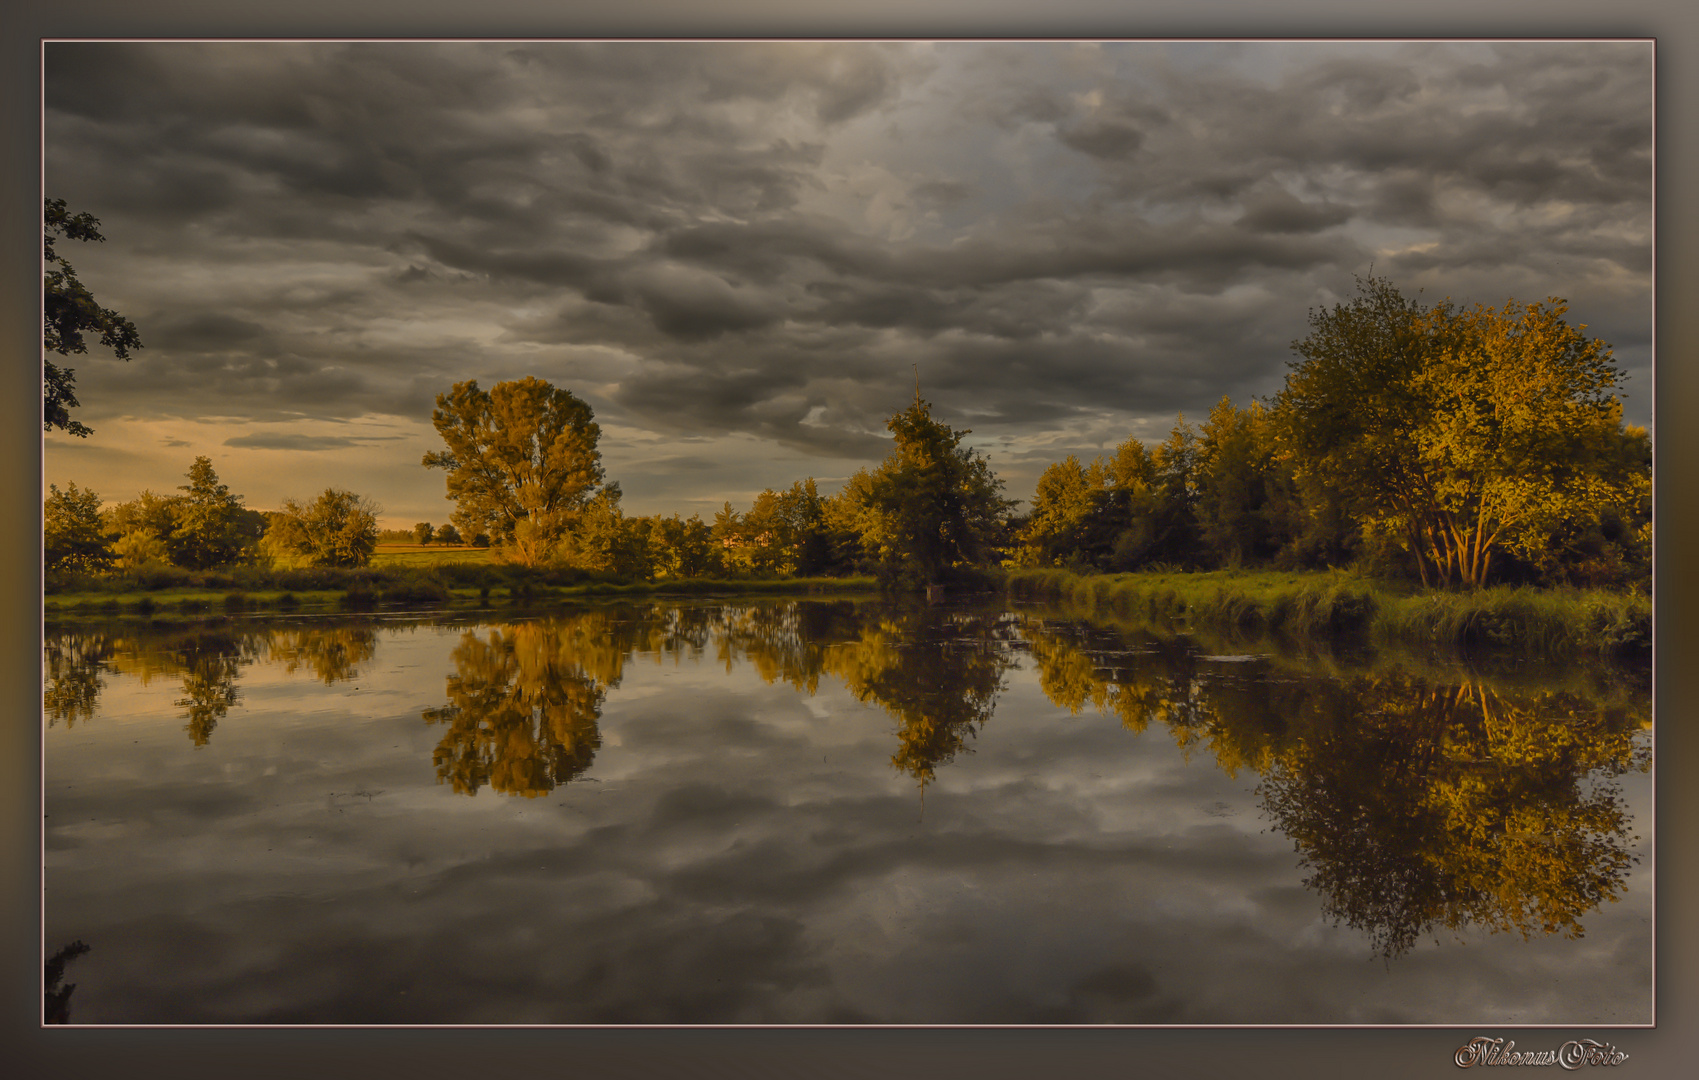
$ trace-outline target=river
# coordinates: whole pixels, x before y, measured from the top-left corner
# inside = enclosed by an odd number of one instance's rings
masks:
[[[73,1024],[1649,1024],[1652,1020],[1652,735],[1649,673],[1631,666],[1539,666],[1399,653],[1318,654],[1083,623],[1049,608],[766,600],[231,619],[193,625],[55,624],[46,628],[43,833],[46,953],[80,940],[89,949],[66,966]]]

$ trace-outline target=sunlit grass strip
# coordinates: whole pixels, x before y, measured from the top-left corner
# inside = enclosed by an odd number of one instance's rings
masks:
[[[1558,656],[1588,653],[1613,654],[1649,650],[1652,638],[1652,604],[1648,597],[1616,592],[1562,588],[1546,589],[1501,586],[1474,591],[1428,593],[1382,599],[1373,626],[1379,640],[1503,646],[1533,655]]]
[[[746,579],[671,579],[654,582],[621,583],[613,582],[594,582],[549,589],[550,595],[617,594],[702,595],[720,595],[848,593],[869,593],[878,590],[877,578],[869,577],[809,577],[804,578]]]
[[[1431,644],[1444,647],[1497,646],[1541,656],[1626,653],[1649,648],[1651,639],[1651,602],[1643,596],[1598,590],[1501,587],[1459,592],[1416,592],[1342,571],[1314,572],[1233,571],[1082,575],[1063,570],[1011,570],[1007,578],[1009,596],[1023,600],[1059,602],[1089,618],[1098,614],[1164,625],[1176,622],[1245,634],[1267,634],[1295,640],[1354,640],[1393,644]]]
[[[491,548],[451,547],[446,548],[380,545],[370,559],[370,565],[375,568],[407,567],[432,567],[447,564],[488,565],[492,563]]]
[[[328,575],[336,584],[329,588],[216,588],[176,587],[69,592],[44,596],[44,614],[50,618],[85,616],[199,617],[243,612],[306,609],[364,609],[402,605],[485,606],[498,603],[532,605],[584,597],[872,594],[879,585],[873,577],[793,578],[762,580],[695,579],[629,583],[591,580],[558,586],[518,572],[498,575],[485,571],[459,581],[405,567],[368,573]]]

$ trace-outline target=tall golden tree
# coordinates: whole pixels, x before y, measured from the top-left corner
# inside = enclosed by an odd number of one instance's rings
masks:
[[[863,543],[878,560],[883,577],[915,585],[937,583],[957,568],[984,565],[1014,503],[1001,497],[1002,483],[980,452],[960,444],[969,431],[957,431],[931,416],[929,405],[917,393],[913,406],[888,420],[896,442],[884,462],[863,481],[853,477],[850,486],[863,501],[861,511],[872,520],[862,532]]]
[[[600,435],[590,406],[570,393],[529,375],[523,379],[498,383],[485,393],[474,379],[455,384],[449,393],[438,396],[431,420],[448,448],[424,456],[423,465],[447,470],[447,497],[459,504],[454,523],[465,536],[488,535],[507,559],[532,567],[544,561],[597,493],[603,475],[597,443]]]
[[[1424,584],[1485,585],[1496,553],[1508,551],[1530,556],[1548,546],[1554,533],[1608,504],[1632,502],[1648,476],[1623,467],[1622,443],[1638,431],[1624,428],[1615,388],[1621,378],[1607,345],[1566,322],[1563,300],[1462,310],[1447,301],[1430,307],[1405,297],[1385,278],[1359,279],[1359,295],[1348,303],[1310,314],[1311,334],[1293,346],[1300,356],[1276,402],[1286,451],[1295,474],[1318,478],[1349,501],[1367,530],[1397,537],[1411,551]]]

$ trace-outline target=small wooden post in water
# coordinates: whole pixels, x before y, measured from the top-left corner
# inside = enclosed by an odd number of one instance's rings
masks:
[[[944,600],[945,594],[945,586],[941,584],[930,584],[926,586],[926,596],[928,603],[938,603]]]

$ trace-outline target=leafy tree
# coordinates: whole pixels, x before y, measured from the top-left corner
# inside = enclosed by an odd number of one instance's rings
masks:
[[[422,521],[415,524],[413,531],[413,535],[417,543],[421,545],[429,544],[433,536],[433,526],[428,522]]]
[[[50,570],[71,569],[99,569],[109,564],[112,558],[104,532],[100,509],[100,498],[96,492],[69,482],[63,493],[54,485],[49,485],[49,494],[44,503],[43,553],[45,568]]]
[[[1110,568],[1119,571],[1134,569],[1147,558],[1156,541],[1156,519],[1159,499],[1156,493],[1156,469],[1153,457],[1137,437],[1129,436],[1117,449],[1115,455],[1108,463],[1110,485],[1103,512],[1115,534],[1109,561]]]
[[[440,544],[459,544],[463,541],[457,529],[452,523],[446,523],[438,528],[434,539]]]
[[[286,500],[272,530],[273,542],[283,550],[307,560],[313,565],[350,567],[367,565],[377,543],[377,506],[367,497],[331,487],[310,504],[303,504],[293,499]]]
[[[719,562],[727,573],[735,575],[750,574],[754,569],[754,552],[743,517],[727,499],[720,511],[716,512],[710,534],[712,542],[718,548]]]
[[[675,514],[668,518],[654,517],[650,522],[647,544],[652,572],[658,578],[702,578],[718,572],[721,566],[718,554],[721,549],[714,542],[711,526],[704,522],[698,513],[684,520]]]
[[[621,490],[617,483],[605,486],[579,513],[573,527],[558,543],[553,557],[566,566],[625,579],[646,578],[650,575],[646,528],[641,525],[641,519],[627,519],[620,508]]]
[[[1001,497],[1002,484],[981,454],[960,444],[969,431],[958,432],[931,417],[929,405],[917,395],[913,405],[887,422],[897,442],[886,459],[859,490],[864,513],[873,517],[861,535],[888,583],[934,584],[954,570],[986,563],[1014,502]]]
[[[1031,566],[1083,565],[1098,568],[1106,565],[1115,538],[1109,533],[1110,471],[1102,458],[1084,467],[1073,454],[1065,459],[1048,467],[1038,480],[1033,508],[1019,536],[1019,562]]]
[[[1206,559],[1200,547],[1196,514],[1198,491],[1198,439],[1196,430],[1180,415],[1168,439],[1154,451],[1147,451],[1135,437],[1118,446],[1115,458],[1107,465],[1110,486],[1100,515],[1115,537],[1108,558],[1109,568],[1125,572],[1156,561],[1192,566]],[[1100,551],[1102,539],[1094,541]]]
[[[1612,444],[1599,448],[1599,467],[1614,496],[1591,513],[1571,516],[1551,535],[1544,550],[1522,556],[1522,561],[1531,566],[1543,581],[1587,587],[1644,587],[1650,581],[1652,534],[1651,495],[1652,448],[1646,429],[1626,424]]]
[[[122,534],[111,542],[110,549],[115,565],[121,570],[133,570],[145,567],[167,565],[170,561],[170,551],[165,542],[152,532],[139,529]]]
[[[722,558],[729,569],[766,576],[821,573],[832,564],[832,553],[825,515],[825,501],[819,494],[813,478],[796,482],[783,492],[766,489],[757,496],[748,512],[739,515],[728,502],[717,515],[711,536],[721,544]]]
[[[43,277],[43,350],[64,356],[87,353],[85,334],[99,332],[99,341],[123,361],[129,358],[129,350],[143,347],[135,325],[112,310],[101,308],[79,279],[70,263],[56,252],[56,238],[103,243],[98,220],[86,212],[70,215],[63,200],[44,199],[43,256],[48,268]],[[80,405],[75,395],[74,370],[43,359],[43,430],[62,429],[77,437],[86,437],[92,430],[69,416],[69,410]]]
[[[178,504],[177,522],[169,540],[174,562],[190,568],[206,568],[233,562],[240,556],[244,545],[242,496],[231,494],[227,486],[220,482],[209,458],[198,455],[187,474],[189,483],[178,488],[186,493]]]
[[[1293,345],[1300,356],[1276,402],[1294,470],[1319,478],[1355,515],[1369,534],[1396,537],[1411,555],[1424,584],[1485,585],[1495,556],[1507,552],[1536,561],[1573,522],[1597,517],[1601,506],[1629,506],[1636,499],[1635,477],[1616,470],[1624,433],[1615,387],[1620,379],[1607,346],[1564,321],[1564,301],[1459,310],[1447,301],[1429,308],[1405,297],[1386,279],[1359,279],[1359,295],[1349,303],[1311,314],[1311,335]]]
[[[1536,561],[1548,549],[1555,534],[1575,521],[1596,519],[1601,507],[1623,506],[1634,498],[1633,473],[1617,469],[1625,434],[1620,403],[1612,392],[1621,377],[1612,363],[1609,347],[1565,322],[1566,303],[1554,298],[1543,304],[1518,305],[1513,299],[1497,309],[1481,307],[1456,314],[1441,307],[1434,315],[1446,323],[1436,334],[1448,347],[1424,371],[1419,386],[1435,405],[1416,435],[1420,463],[1433,491],[1422,526],[1427,552],[1443,580],[1483,585],[1498,550]]]
[[[1196,512],[1202,540],[1220,562],[1232,565],[1264,560],[1274,555],[1289,538],[1288,492],[1290,479],[1279,456],[1269,411],[1257,401],[1244,410],[1236,410],[1226,396],[1215,406],[1201,431],[1198,447]]]
[[[117,504],[103,512],[103,521],[108,534],[118,536],[139,532],[145,533],[163,542],[168,540],[177,527],[182,500],[182,496],[157,494],[145,488],[136,499]]]
[[[1196,429],[1180,414],[1167,441],[1157,447],[1152,457],[1156,493],[1158,497],[1156,557],[1182,564],[1199,563],[1200,541],[1196,512],[1199,491],[1198,480],[1199,447]]]
[[[546,560],[596,494],[603,477],[597,442],[600,434],[588,404],[534,376],[497,384],[486,394],[473,380],[456,384],[449,393],[438,396],[432,420],[448,449],[424,456],[424,465],[447,470],[447,496],[459,505],[454,520],[463,534],[486,534],[499,545],[505,557],[524,566],[537,566]]]

